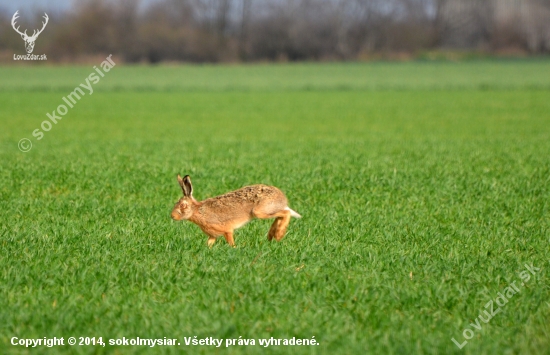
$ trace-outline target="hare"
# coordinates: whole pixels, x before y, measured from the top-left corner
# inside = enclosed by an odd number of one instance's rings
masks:
[[[195,200],[192,195],[193,189],[189,175],[187,175],[182,179],[179,174],[177,178],[183,192],[183,197],[175,204],[170,217],[176,221],[188,220],[199,226],[208,236],[208,246],[212,247],[218,237],[223,235],[229,245],[234,247],[233,231],[255,218],[263,219],[276,218],[268,233],[268,240],[275,238],[278,242],[284,237],[291,217],[302,218],[299,214],[288,207],[288,201],[282,191],[275,187],[260,184],[248,186],[219,196],[200,201]]]

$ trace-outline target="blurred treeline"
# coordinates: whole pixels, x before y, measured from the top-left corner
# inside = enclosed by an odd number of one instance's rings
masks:
[[[379,56],[414,56],[436,50],[455,50],[486,53],[537,54],[550,52],[550,0],[155,0],[144,1],[126,0],[80,0],[65,12],[49,12],[49,22],[46,29],[37,39],[34,54],[47,53],[49,61],[80,61],[101,54],[113,54],[127,62],[189,61],[194,62],[331,60],[359,60]],[[0,13],[0,60],[12,61],[13,53],[25,54],[22,38],[11,28],[12,13]],[[31,34],[33,29],[40,28],[43,13],[49,9],[37,9],[31,13],[23,12],[17,22]]]

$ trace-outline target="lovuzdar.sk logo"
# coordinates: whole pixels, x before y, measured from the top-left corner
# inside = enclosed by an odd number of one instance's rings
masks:
[[[43,17],[45,21],[42,22],[42,28],[39,30],[33,30],[33,34],[31,36],[27,35],[27,29],[23,32],[19,31],[20,26],[17,26],[16,22],[19,17],[18,14],[18,10],[13,16],[11,23],[13,28],[22,38],[25,42],[26,55],[18,55],[14,54],[14,60],[48,60],[45,54],[40,55],[36,55],[32,54],[35,45],[35,41],[45,28],[48,22],[49,18],[45,12]]]

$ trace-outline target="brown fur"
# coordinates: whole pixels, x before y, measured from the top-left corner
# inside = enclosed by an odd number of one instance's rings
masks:
[[[192,187],[190,177],[186,176],[182,179],[178,174],[178,179],[184,195],[175,205],[171,215],[174,220],[188,220],[196,224],[209,236],[208,245],[212,246],[218,237],[223,235],[230,246],[234,246],[233,231],[255,218],[263,219],[276,218],[268,233],[268,240],[275,238],[279,242],[285,235],[291,216],[301,217],[289,208],[286,196],[276,187],[264,185],[252,185],[215,197],[200,201],[195,200],[192,195]]]

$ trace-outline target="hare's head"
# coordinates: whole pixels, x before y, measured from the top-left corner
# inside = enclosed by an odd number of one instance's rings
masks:
[[[195,201],[192,195],[192,190],[193,192],[191,181],[189,175],[187,175],[183,178],[178,174],[177,178],[183,192],[183,196],[175,205],[173,209],[171,214],[171,218],[177,221],[189,219],[193,214],[192,207]]]

